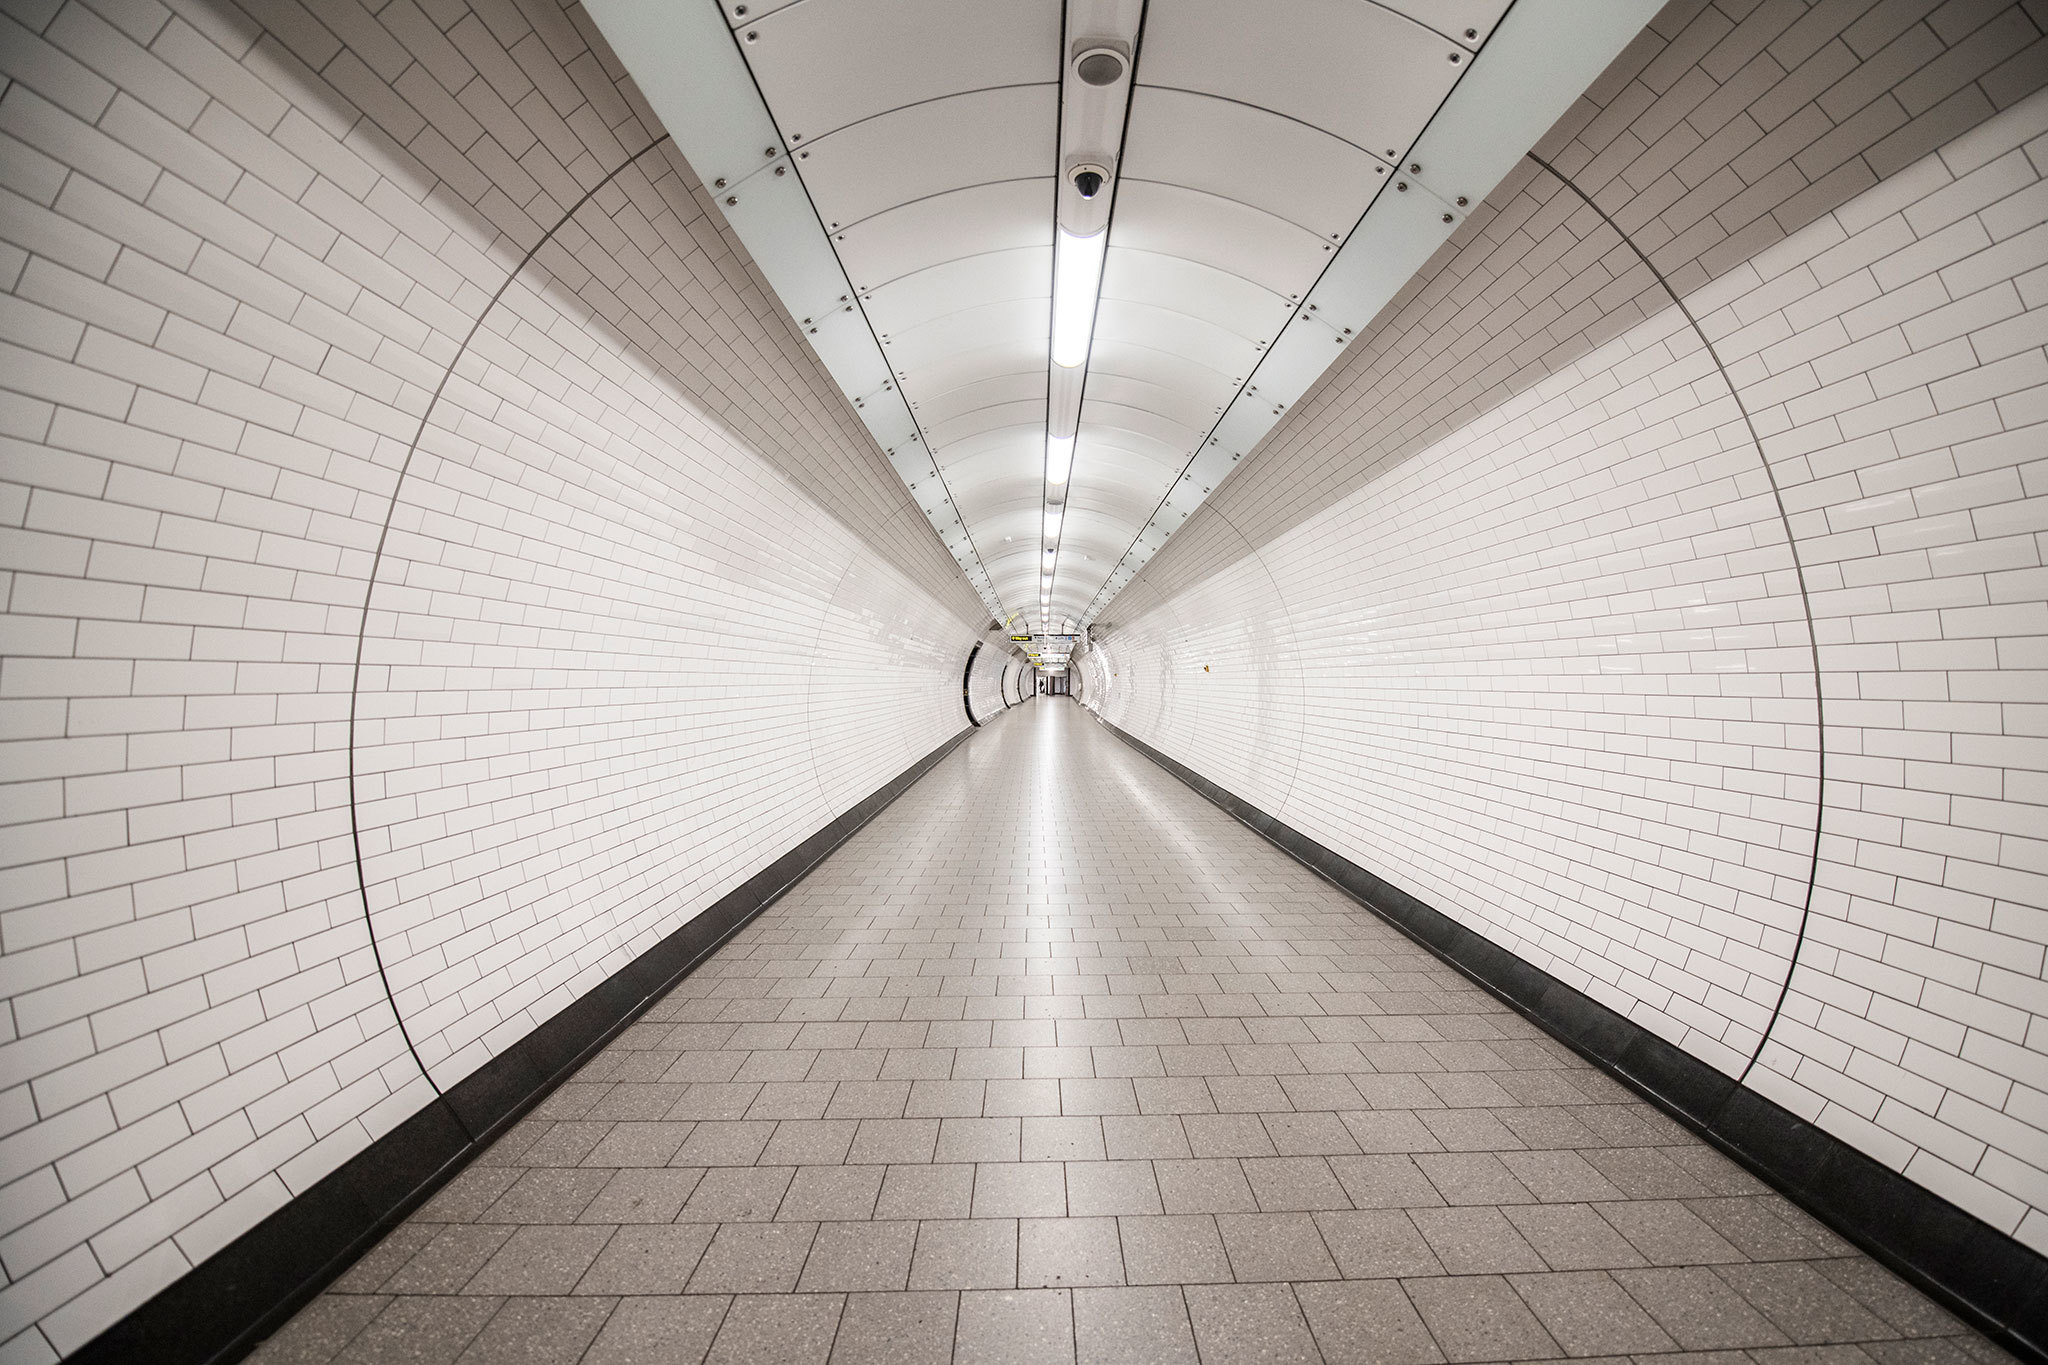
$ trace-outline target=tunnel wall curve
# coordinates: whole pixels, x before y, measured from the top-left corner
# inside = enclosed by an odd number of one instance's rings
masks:
[[[971,716],[978,725],[1001,713],[1008,704],[1003,692],[1003,685],[1010,658],[1007,650],[988,640],[984,640],[973,658],[965,679],[967,700]]]
[[[2048,228],[2043,227],[2048,65],[2034,24],[2012,9],[1991,20],[1971,69],[1951,45],[1945,110],[1882,101],[1855,125],[1842,87],[1802,114],[1797,62],[1830,51],[1850,88],[1868,33],[1815,16],[1799,34],[1749,33],[1769,58],[1738,64],[1719,10],[1673,7],[1524,163],[1103,616],[1081,665],[1086,703],[1130,735],[2037,1251],[2048,1248],[2048,784],[2040,666],[2048,640],[2042,499],[2048,488]],[[1714,183],[1682,157],[1714,136],[1738,168]]]

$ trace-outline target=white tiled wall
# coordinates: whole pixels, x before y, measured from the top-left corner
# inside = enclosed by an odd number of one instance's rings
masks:
[[[2048,93],[2036,18],[2019,6],[1710,6],[1676,4],[1544,147],[1670,276],[1733,376],[1740,405],[1692,326],[1619,234],[1552,176],[1525,164],[1113,607],[1081,664],[1088,703],[1132,733],[1733,1075],[1764,1045],[1748,1083],[2037,1249],[2048,1241],[2048,351]],[[1812,879],[1811,914],[1783,1012],[1771,1024]],[[1826,722],[1823,795],[1815,640]],[[1688,184],[1718,206],[1686,210]]]
[[[428,1101],[369,951],[362,884],[406,1025],[435,1080],[448,1085],[962,727],[960,669],[985,618],[972,591],[674,156],[657,134],[580,11],[543,1],[373,6],[23,0],[0,23],[0,692],[0,1361],[44,1360],[74,1347]]]

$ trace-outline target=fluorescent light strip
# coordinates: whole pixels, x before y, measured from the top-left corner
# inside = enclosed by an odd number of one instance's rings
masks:
[[[1075,442],[1075,436],[1056,437],[1048,434],[1046,445],[1046,477],[1049,484],[1059,486],[1066,482],[1071,471]]]
[[[1051,357],[1054,363],[1068,369],[1084,365],[1089,354],[1108,229],[1079,238],[1061,227],[1058,232],[1053,289],[1051,336]]]

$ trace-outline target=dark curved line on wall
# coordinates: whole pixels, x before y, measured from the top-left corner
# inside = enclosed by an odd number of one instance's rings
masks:
[[[982,648],[982,643],[978,640],[969,652],[962,676],[962,686],[963,708],[972,728],[980,728],[982,722],[975,717],[971,689],[971,681],[973,668]]]
[[[423,1061],[396,1001],[373,924],[361,838],[362,833],[357,788],[357,731],[360,683],[371,602],[400,494],[420,444],[447,385],[484,322],[538,254],[599,192],[642,158],[671,139],[666,132],[629,157],[584,194],[522,256],[477,315],[437,383],[406,452],[393,487],[367,578],[352,668],[348,725],[348,786],[352,849],[365,925],[379,978],[406,1047],[437,1099],[446,1095]],[[458,1112],[457,1121],[468,1127]]]
[[[1815,623],[1799,548],[1775,473],[1762,447],[1754,422],[1736,384],[1713,343],[1678,292],[1630,235],[1577,184],[1533,151],[1526,157],[1573,193],[1599,216],[1650,272],[1695,333],[1718,370],[1742,418],[1761,463],[1788,543],[1808,635],[1816,714],[1817,779],[1812,854],[1797,934],[1779,993],[1753,1053],[1735,1083],[1746,1084],[1782,1012],[1808,929],[1818,875],[1822,826],[1824,816],[1827,750],[1822,679]]]

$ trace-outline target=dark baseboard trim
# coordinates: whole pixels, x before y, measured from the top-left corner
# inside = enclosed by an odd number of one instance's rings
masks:
[[[1727,1154],[2016,1356],[2048,1365],[2048,1259],[1652,1033],[1249,803],[1097,715],[1096,719],[1127,744],[1319,875]]]
[[[69,1365],[222,1365],[242,1358],[672,987],[973,733],[969,726],[769,865],[380,1139],[69,1356]]]

